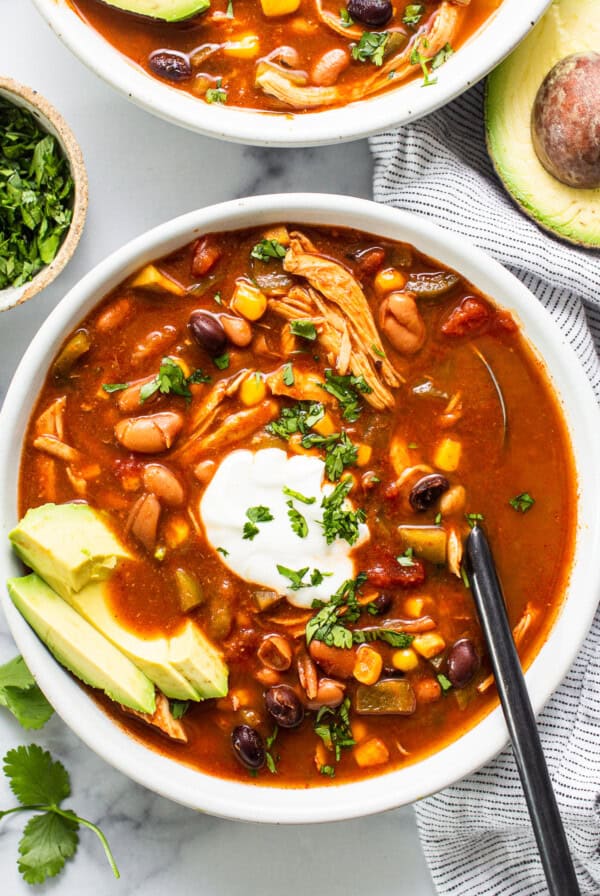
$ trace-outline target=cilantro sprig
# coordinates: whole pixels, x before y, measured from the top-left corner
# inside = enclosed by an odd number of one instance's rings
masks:
[[[535,503],[535,499],[527,492],[523,492],[510,499],[509,502],[510,506],[516,511],[523,514],[529,511]]]
[[[99,838],[116,879],[120,876],[115,860],[105,836],[98,826],[78,816],[71,809],[62,809],[61,804],[71,795],[70,778],[64,766],[35,743],[8,751],[4,758],[4,772],[20,805],[0,812],[0,819],[12,814],[22,812],[37,812],[26,824],[19,845],[18,867],[25,881],[30,884],[40,884],[61,872],[66,862],[75,855],[79,842],[78,827],[83,826],[93,831]]]
[[[141,386],[139,400],[141,405],[155,394],[174,394],[185,398],[188,403],[192,399],[192,394],[189,387],[194,384],[211,382],[211,377],[198,368],[187,377],[182,367],[173,359],[167,356],[162,359],[158,373],[148,382]],[[130,383],[104,383],[101,389],[110,394],[129,388]]]
[[[337,399],[342,410],[342,417],[350,422],[355,422],[361,414],[361,408],[359,393],[366,394],[373,392],[368,384],[363,376],[345,375],[335,375],[331,369],[326,369],[325,374],[325,383],[320,385],[323,389]]]
[[[312,427],[323,418],[325,411],[324,405],[318,402],[299,401],[291,407],[283,407],[278,419],[267,425],[266,429],[271,434],[287,440],[295,433],[307,434]]]
[[[304,319],[297,320],[291,320],[289,323],[291,333],[300,337],[308,341],[315,341],[317,337],[317,331],[315,325],[312,321]]]
[[[327,749],[334,753],[336,762],[340,761],[342,749],[352,747],[356,743],[353,736],[350,720],[350,698],[346,697],[336,709],[329,707],[322,707],[317,714],[314,727],[315,733],[321,738]],[[322,773],[333,776],[329,766],[324,766],[328,770]]]
[[[306,448],[317,447],[324,447],[326,452],[325,471],[329,480],[335,483],[339,480],[345,468],[356,464],[358,455],[358,447],[351,441],[346,432],[342,432],[324,436],[312,432],[303,437],[302,446]]]
[[[53,709],[42,693],[21,657],[18,656],[0,667],[0,705],[7,708],[24,728],[34,730],[41,729],[53,714]]]
[[[419,65],[423,73],[423,82],[422,86],[431,86],[437,84],[437,77],[433,76],[432,72],[436,70],[447,61],[454,51],[449,42],[443,47],[432,57],[427,56],[422,52],[422,48],[428,50],[429,44],[426,38],[416,44],[411,53],[410,60],[410,65]]]
[[[281,260],[285,257],[287,250],[277,239],[263,239],[253,247],[249,256],[264,263],[269,263],[271,259]]]
[[[390,35],[388,32],[373,32],[365,31],[357,44],[352,47],[352,56],[354,60],[361,62],[371,61],[376,66],[381,66],[383,62],[385,51]]]
[[[297,591],[302,588],[312,586],[318,586],[325,578],[334,574],[330,572],[323,572],[316,568],[313,569],[310,577],[310,582],[305,582],[304,579],[310,568],[306,567],[296,570],[277,564],[277,569],[279,573],[290,581],[290,590]]]
[[[317,600],[313,601],[312,607],[319,611],[307,623],[305,633],[307,646],[314,640],[321,641],[330,646],[351,648],[353,642],[352,633],[347,627],[346,623],[356,622],[360,616],[361,610],[357,596],[367,577],[364,573],[360,573],[355,579],[349,579],[344,582],[327,603]],[[343,622],[339,621],[343,614]]]
[[[351,545],[355,544],[359,536],[359,526],[366,521],[366,512],[362,509],[352,510],[344,506],[347,496],[353,485],[352,477],[348,476],[341,480],[331,493],[323,498],[321,505],[324,511],[321,525],[328,545],[332,543],[338,538],[345,540]]]
[[[249,522],[246,522],[243,527],[243,539],[253,540],[260,531],[256,523],[262,523],[272,521],[274,518],[269,508],[263,505],[257,505],[246,510],[246,515]]]
[[[404,13],[402,18],[402,22],[410,27],[416,26],[424,15],[425,9],[424,5],[420,4],[408,4],[405,8]]]

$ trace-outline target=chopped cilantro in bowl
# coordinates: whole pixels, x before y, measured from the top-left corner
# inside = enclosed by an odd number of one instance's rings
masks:
[[[58,112],[39,94],[9,79],[0,79],[0,311],[29,298],[47,285],[58,274],[73,252],[83,227],[87,205],[87,177],[80,150],[70,130]]]

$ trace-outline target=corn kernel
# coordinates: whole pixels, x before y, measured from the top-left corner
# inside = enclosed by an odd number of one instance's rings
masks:
[[[359,743],[366,738],[368,733],[368,729],[365,723],[360,719],[353,719],[351,724],[352,732],[352,736],[356,743]]]
[[[316,423],[312,427],[315,432],[322,436],[328,436],[337,431],[332,417],[329,412],[325,412],[324,416]]]
[[[141,486],[141,477],[138,475],[133,474],[133,475],[126,474],[121,477],[121,484],[122,488],[126,491],[133,492],[138,490]]]
[[[234,292],[230,305],[232,309],[248,320],[255,321],[261,318],[264,314],[267,308],[267,300],[265,295],[256,287],[244,280],[238,280]]]
[[[303,447],[302,442],[303,435],[299,433],[292,434],[288,441],[288,447],[293,453],[298,454],[312,456],[319,456],[318,448],[307,448]]]
[[[378,272],[374,280],[374,285],[376,292],[380,295],[396,290],[402,290],[406,284],[407,280],[407,276],[403,273],[394,268],[388,268]]]
[[[189,366],[183,359],[177,356],[171,355],[170,354],[169,359],[179,366],[182,370],[185,376],[189,377],[191,373]]]
[[[404,609],[407,615],[412,618],[417,618],[421,616],[424,608],[424,599],[412,597],[405,600],[404,605]]]
[[[302,16],[295,16],[290,23],[291,30],[297,34],[302,35],[306,35],[314,33],[318,27],[317,23],[309,21]]]
[[[411,647],[426,659],[430,659],[443,651],[446,645],[443,637],[436,632],[426,632],[415,636]]]
[[[357,652],[356,659],[353,670],[353,675],[356,680],[363,684],[368,685],[374,684],[380,677],[383,665],[383,661],[381,655],[375,650],[368,646],[361,646]]]
[[[404,672],[414,671],[417,667],[419,663],[419,659],[413,648],[405,648],[407,649],[396,650],[392,655],[392,664],[394,668]]]
[[[178,516],[172,516],[166,521],[164,532],[166,542],[169,548],[173,549],[184,543],[190,535],[190,525],[184,517]]]
[[[264,239],[269,240],[275,240],[285,247],[290,246],[290,236],[286,226],[276,226],[268,229],[264,234]]]
[[[300,0],[261,0],[261,6],[264,15],[270,17],[284,16],[296,12],[299,8],[300,4]]]
[[[361,443],[358,447],[356,464],[360,467],[365,466],[369,463],[372,455],[372,450],[371,446],[364,443]]]
[[[260,47],[260,42],[258,36],[253,34],[243,35],[239,40],[225,42],[222,51],[224,55],[241,59],[250,59],[254,58],[258,55]]]
[[[355,760],[360,767],[369,767],[386,763],[389,759],[389,752],[384,742],[379,738],[372,738],[367,741],[353,748],[353,753]]]
[[[460,462],[462,448],[461,443],[451,438],[445,437],[437,446],[434,457],[434,465],[439,469],[445,472],[453,472],[457,470]]]
[[[259,404],[266,398],[267,392],[267,386],[263,378],[258,374],[252,374],[242,382],[239,391],[239,396],[242,404],[249,407]]]

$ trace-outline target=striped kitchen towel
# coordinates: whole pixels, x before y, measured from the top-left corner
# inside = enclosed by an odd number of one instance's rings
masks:
[[[483,85],[479,85],[445,108],[399,131],[381,134],[369,140],[374,157],[374,197],[377,201],[425,215],[461,234],[496,258],[521,279],[551,313],[577,353],[600,402],[600,254],[569,246],[546,234],[516,208],[495,175],[486,151],[483,121]],[[514,760],[508,748],[498,758],[478,772],[416,806],[417,821],[423,847],[439,896],[531,896],[547,892]],[[600,894],[600,611],[589,635],[566,679],[539,717],[540,732],[583,894]]]

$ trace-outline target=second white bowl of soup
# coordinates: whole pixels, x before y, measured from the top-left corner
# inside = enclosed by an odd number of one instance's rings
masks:
[[[354,198],[295,194],[240,200],[193,212],[150,231],[103,261],[68,294],[37,334],[16,373],[1,415],[0,502],[3,512],[0,570],[11,582],[3,603],[12,633],[40,685],[64,720],[93,749],[130,777],[179,802],[229,818],[277,822],[330,821],[390,809],[446,787],[491,759],[507,741],[479,628],[462,570],[462,549],[471,524],[483,524],[492,543],[534,707],[539,710],[565,675],[594,615],[598,582],[586,559],[598,552],[597,470],[592,451],[598,422],[596,402],[576,357],[549,316],[520,282],[484,254],[423,219]],[[85,689],[48,652],[26,620],[90,687]],[[25,577],[16,553],[36,572]]]

